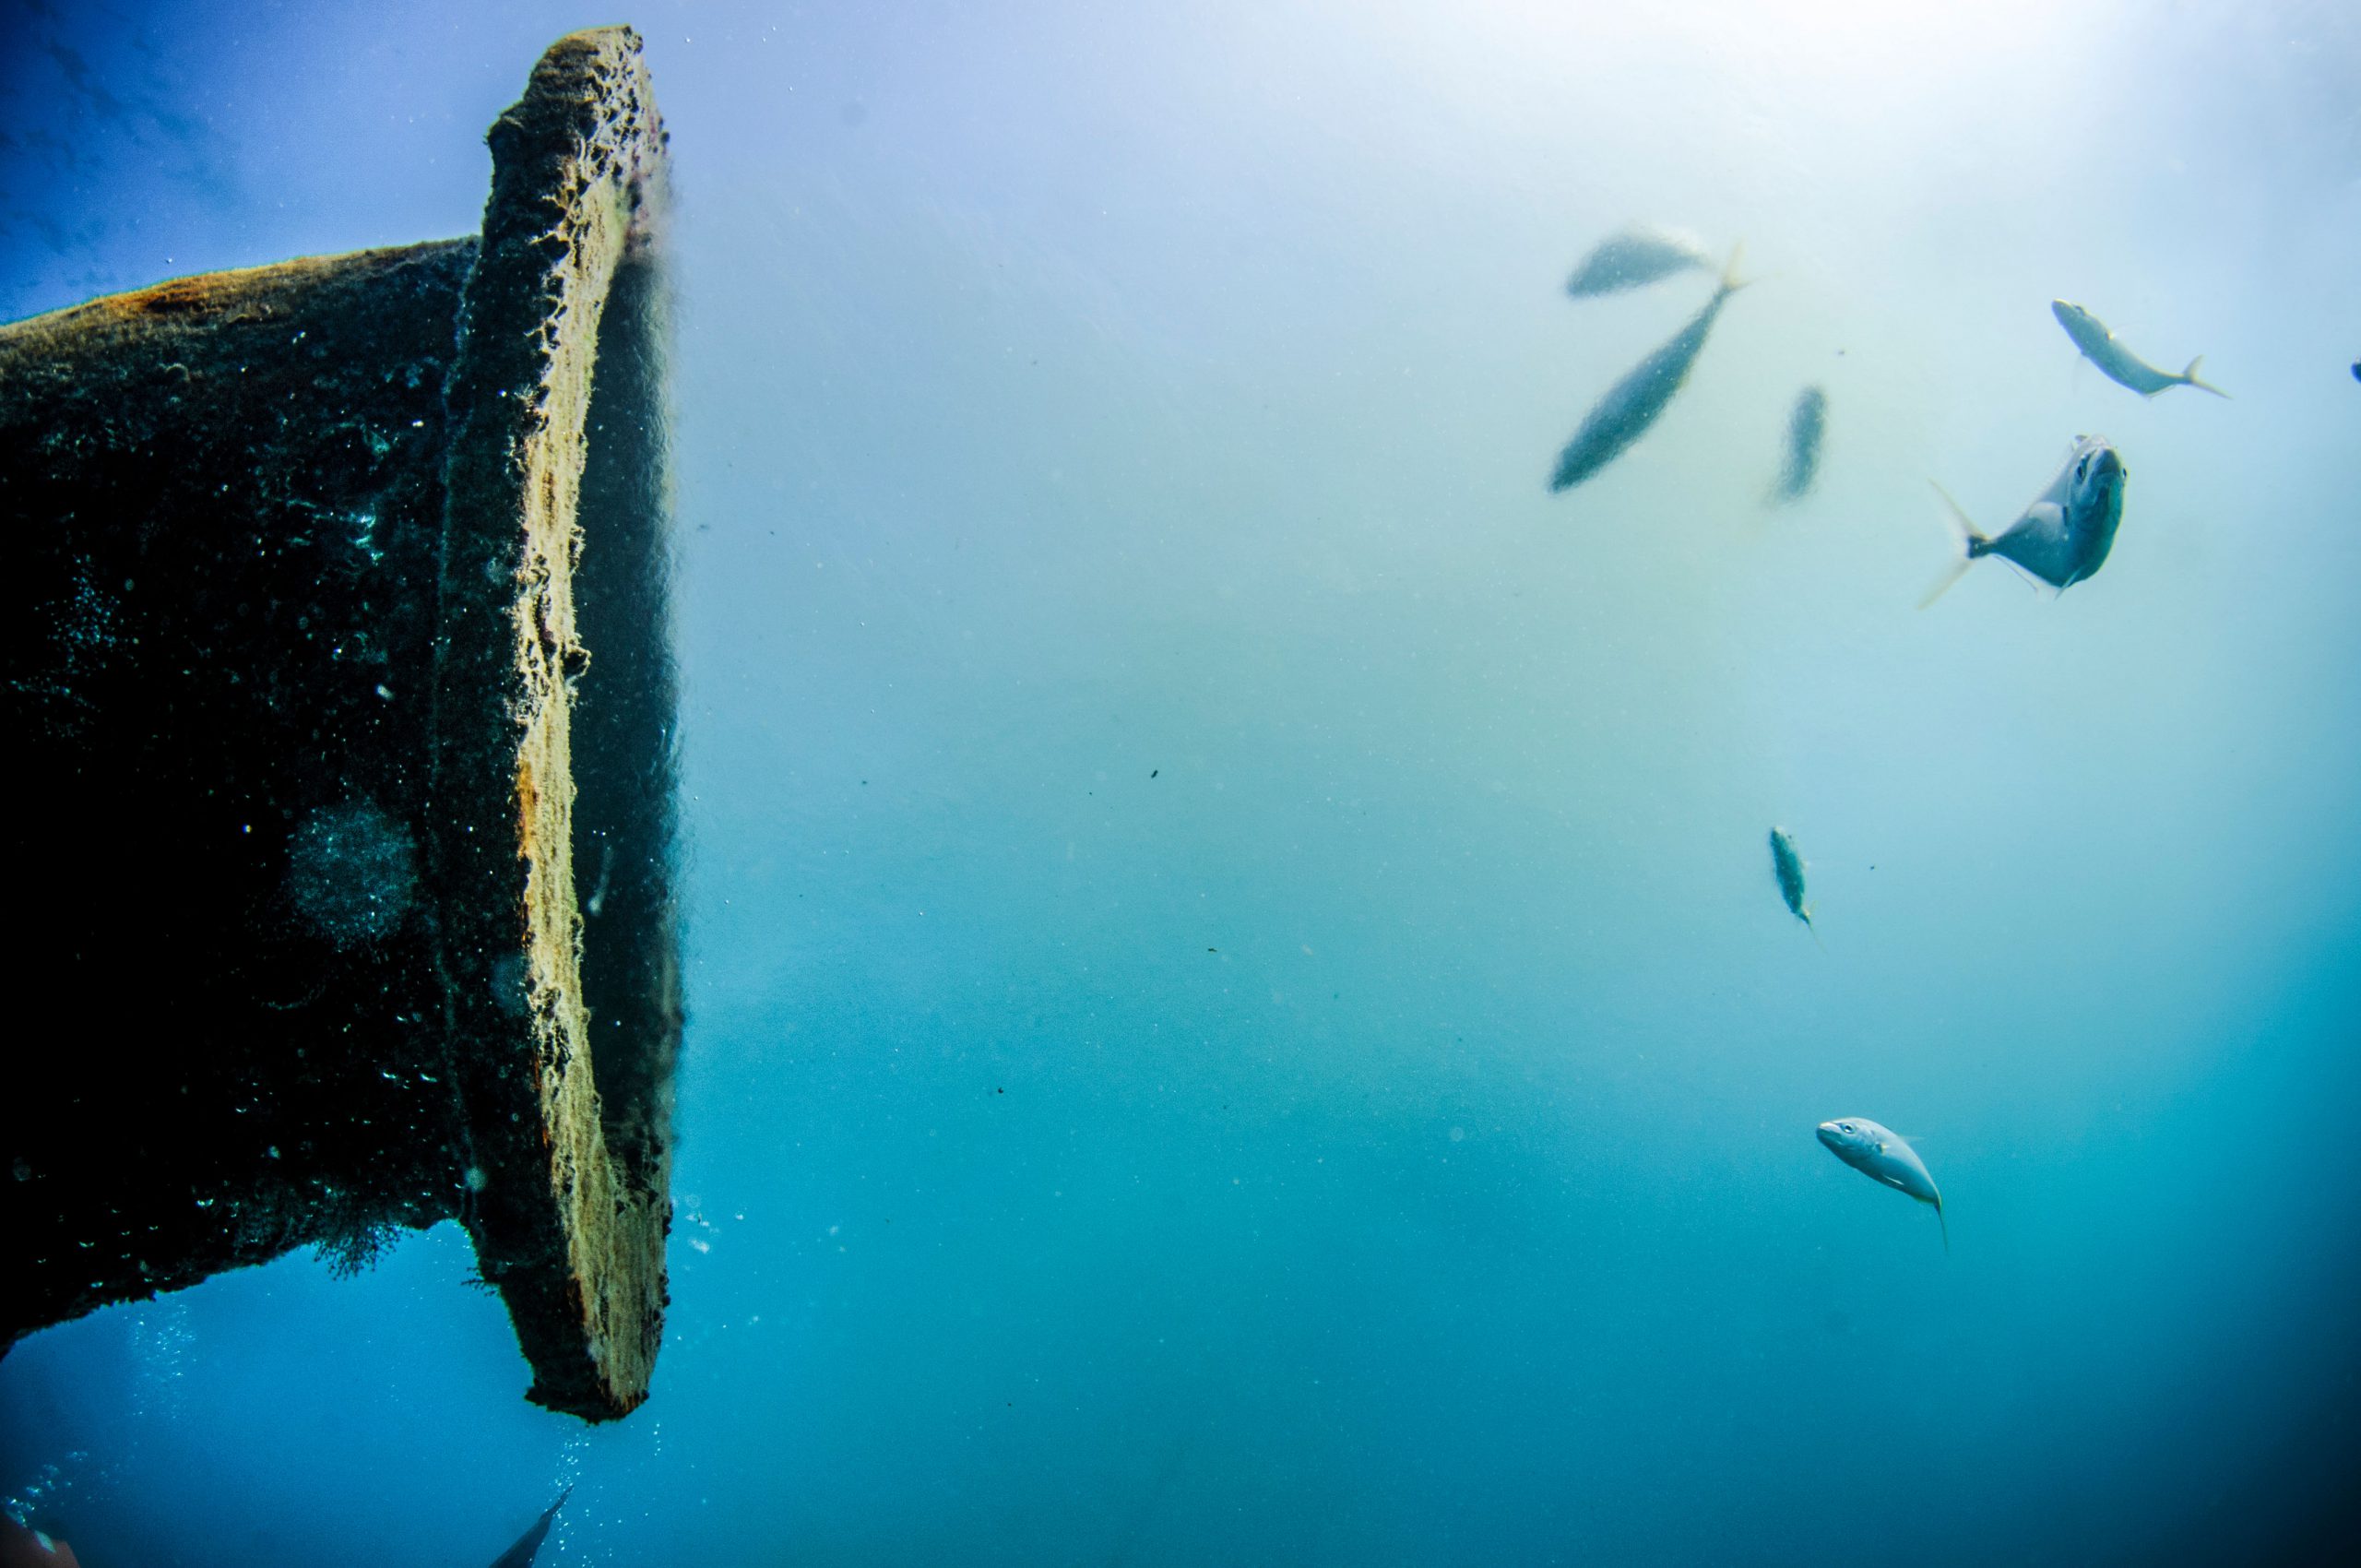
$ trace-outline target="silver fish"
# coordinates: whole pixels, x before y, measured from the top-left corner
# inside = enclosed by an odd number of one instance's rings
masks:
[[[1827,399],[1823,389],[1812,385],[1799,393],[1791,410],[1786,459],[1782,473],[1772,488],[1769,499],[1774,503],[1790,503],[1804,497],[1816,482],[1821,445],[1825,434]]]
[[[1942,1197],[1924,1163],[1906,1141],[1882,1125],[1864,1118],[1847,1117],[1821,1123],[1816,1130],[1819,1140],[1844,1162],[1878,1182],[1935,1207],[1946,1253],[1949,1249]]]
[[[2051,308],[2055,317],[2082,352],[2109,378],[2149,398],[2170,386],[2187,385],[2227,398],[2228,393],[2197,377],[2202,356],[2193,357],[2183,373],[2175,374],[2150,365],[2126,347],[2112,332],[2085,308],[2063,300],[2054,300]]]
[[[1683,271],[1711,267],[1710,259],[1698,238],[1682,231],[1666,230],[1643,225],[1629,228],[1601,242],[1577,265],[1566,286],[1568,293],[1580,299],[1632,289]]]
[[[1963,537],[1964,554],[1920,602],[1922,608],[1932,603],[1977,560],[1990,554],[2005,558],[2061,592],[2095,574],[2108,557],[2121,517],[2128,470],[2118,452],[2102,437],[2081,435],[2052,483],[2010,526],[1995,536],[1983,535],[1940,484],[1935,485]]]
[[[1784,828],[1775,826],[1770,831],[1769,841],[1776,882],[1786,908],[1810,930],[1812,926],[1812,913],[1806,902],[1805,866],[1792,837]]]
[[[1735,275],[1740,251],[1735,248],[1714,296],[1682,330],[1626,374],[1595,406],[1560,454],[1549,487],[1553,493],[1563,491],[1589,478],[1636,441],[1656,420],[1687,378],[1725,302],[1745,283]]]

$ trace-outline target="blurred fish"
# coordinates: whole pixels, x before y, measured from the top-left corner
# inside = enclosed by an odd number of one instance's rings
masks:
[[[1784,828],[1774,826],[1769,837],[1774,873],[1786,907],[1816,935],[1811,910],[1806,903],[1805,866],[1792,837]]]
[[[1742,247],[1735,248],[1714,296],[1681,331],[1654,351],[1618,382],[1592,410],[1560,454],[1549,488],[1555,493],[1586,480],[1628,447],[1653,424],[1686,380],[1726,300],[1746,284],[1735,275]]]
[[[2197,377],[2202,356],[2193,357],[2183,373],[2177,374],[2155,369],[2131,351],[2084,307],[2061,300],[2053,300],[2052,314],[2083,354],[2109,378],[2149,398],[2168,387],[2186,384],[2227,398],[2228,394]]]
[[[2107,559],[2119,524],[2128,473],[2118,452],[2103,437],[2081,435],[2052,483],[2006,529],[1992,538],[1981,533],[1948,493],[1934,485],[1963,537],[1964,553],[1925,596],[1920,608],[1930,605],[1977,560],[1991,554],[2010,561],[2059,591],[2095,574]]]
[[[1791,503],[1806,495],[1815,483],[1825,430],[1827,399],[1822,388],[1811,385],[1799,393],[1791,410],[1785,466],[1769,496],[1774,503]]]
[[[491,1564],[489,1568],[529,1568],[550,1531],[556,1516],[573,1489],[569,1485],[557,1499],[520,1538]]]
[[[0,1513],[0,1568],[78,1568],[78,1561],[69,1544],[19,1524],[4,1513]]]
[[[1934,1207],[1948,1253],[1948,1235],[1941,1195],[1922,1160],[1906,1141],[1878,1123],[1860,1118],[1843,1118],[1821,1123],[1816,1132],[1820,1141],[1845,1163],[1878,1182]]]
[[[1566,286],[1568,293],[1580,299],[1632,289],[1686,270],[1708,267],[1712,264],[1699,239],[1686,232],[1641,225],[1629,228],[1601,242],[1576,267]]]

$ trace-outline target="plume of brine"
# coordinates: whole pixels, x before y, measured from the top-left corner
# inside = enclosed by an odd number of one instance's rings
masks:
[[[136,1307],[131,1324],[133,1357],[136,1368],[133,1413],[137,1420],[178,1424],[185,1414],[186,1396],[185,1381],[195,1338],[185,1301],[171,1297]]]

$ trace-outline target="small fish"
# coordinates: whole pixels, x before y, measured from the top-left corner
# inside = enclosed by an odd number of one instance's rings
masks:
[[[1711,262],[1699,239],[1685,232],[1637,225],[1601,241],[1577,266],[1566,285],[1568,294],[1577,298],[1596,296],[1632,289],[1683,271],[1710,267]]]
[[[1775,826],[1770,831],[1769,841],[1776,882],[1786,909],[1816,934],[1811,911],[1806,901],[1805,865],[1791,836],[1783,828]]]
[[[1920,1158],[1906,1141],[1878,1123],[1853,1116],[1826,1122],[1817,1127],[1817,1138],[1844,1162],[1878,1182],[1935,1208],[1946,1252],[1950,1251],[1941,1194]]]
[[[2084,356],[2111,379],[2149,398],[2170,386],[2187,385],[2226,398],[2230,395],[2197,377],[2202,356],[2193,357],[2183,373],[2176,374],[2151,366],[2121,343],[2107,327],[2083,307],[2062,300],[2054,300],[2051,308],[2056,318]]]
[[[1821,445],[1825,433],[1827,399],[1823,389],[1813,385],[1800,391],[1791,410],[1787,436],[1787,451],[1783,469],[1768,498],[1774,504],[1792,503],[1807,495],[1816,481]]]
[[[2120,521],[2128,472],[2119,453],[2101,436],[2080,436],[2052,483],[2007,528],[1990,538],[1980,532],[1947,492],[1935,485],[1963,538],[1964,553],[1921,600],[1921,609],[1931,604],[1979,558],[1997,554],[2060,591],[2094,575],[2107,559]]]
[[[1656,420],[1687,378],[1724,303],[1746,283],[1736,276],[1741,247],[1735,248],[1714,294],[1685,327],[1625,374],[1596,405],[1561,452],[1549,488],[1554,493],[1563,491],[1589,478],[1636,441]]]

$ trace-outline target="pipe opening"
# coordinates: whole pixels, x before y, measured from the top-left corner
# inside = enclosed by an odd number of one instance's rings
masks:
[[[635,34],[602,29],[560,40],[488,135],[494,168],[479,252],[460,309],[460,350],[448,386],[452,446],[440,572],[433,858],[452,889],[442,930],[444,992],[473,1177],[466,1218],[484,1277],[497,1281],[536,1378],[528,1398],[597,1420],[623,1414],[642,1400],[661,1334],[670,1078],[680,1028],[671,896],[671,719],[660,268],[664,137]]]
[[[615,270],[598,337],[578,516],[583,542],[574,583],[577,631],[589,659],[576,683],[571,724],[575,784],[574,877],[582,916],[582,990],[604,1134],[621,1181],[643,1192],[660,1191],[673,1052],[682,1022],[674,935],[675,676],[670,648],[662,277],[652,255],[629,255]]]

